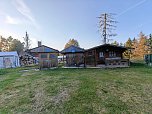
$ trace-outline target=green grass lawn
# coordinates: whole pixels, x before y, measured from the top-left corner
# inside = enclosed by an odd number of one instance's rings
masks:
[[[135,66],[130,68],[106,69],[64,69],[44,70],[42,71],[32,70],[32,67],[28,68],[6,69],[0,71],[0,114],[12,114],[47,114],[105,114],[111,114],[146,113],[152,113],[152,69],[144,66]]]

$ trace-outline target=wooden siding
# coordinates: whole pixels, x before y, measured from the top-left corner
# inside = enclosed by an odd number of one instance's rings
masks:
[[[85,52],[85,64],[91,66],[95,66],[95,51],[94,50],[90,50],[90,51]]]
[[[39,53],[39,59],[38,57],[39,61],[40,68],[46,68],[57,67],[58,65],[58,57],[57,59],[58,55],[57,53]]]
[[[66,62],[65,66],[68,67],[77,67],[84,66],[84,54],[82,53],[67,53],[69,54],[65,54],[66,58]]]
[[[124,49],[122,48],[109,46],[103,47],[93,48],[85,51],[85,64],[86,66],[90,66],[95,67],[99,65],[106,65],[107,61],[106,59],[110,59],[109,60],[111,59],[110,63],[112,61],[113,61],[113,57],[114,58],[117,60],[113,62],[120,63],[122,66],[123,64],[123,63],[121,64],[119,60],[123,60],[122,54],[124,51]],[[103,55],[104,56],[100,56],[100,51]],[[125,64],[126,66],[128,61],[124,61],[126,62]]]

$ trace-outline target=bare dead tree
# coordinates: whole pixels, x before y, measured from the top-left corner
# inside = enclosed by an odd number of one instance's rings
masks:
[[[25,46],[25,50],[28,50],[30,47],[30,42],[31,42],[29,38],[29,34],[27,34],[27,31],[25,37],[23,37],[24,39]]]
[[[110,37],[118,35],[111,32],[114,30],[115,30],[116,26],[114,25],[118,22],[116,21],[115,21],[113,17],[115,14],[109,13],[110,14],[107,13],[103,13],[105,14],[101,14],[98,18],[99,18],[99,31],[100,31],[102,35],[101,35],[103,39],[103,43],[106,44],[111,40],[113,39],[109,39]]]

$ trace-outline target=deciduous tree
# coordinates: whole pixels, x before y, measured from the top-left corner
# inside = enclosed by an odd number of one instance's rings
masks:
[[[67,44],[66,42],[65,48],[70,47],[72,45],[79,47],[79,45],[78,41],[74,39],[70,39],[68,42]]]
[[[139,40],[138,45],[136,49],[136,54],[138,59],[143,59],[144,55],[148,53],[148,46],[146,45],[147,37],[148,36],[145,36],[141,31],[139,35]]]
[[[17,51],[19,54],[22,50],[23,52],[24,46],[24,44],[19,41],[20,40],[14,39],[13,39],[11,43],[9,51]]]
[[[1,36],[0,39],[0,51],[17,51],[18,53],[22,51],[23,51],[24,45],[23,43],[16,39],[13,39],[11,36],[7,38],[5,38]]]

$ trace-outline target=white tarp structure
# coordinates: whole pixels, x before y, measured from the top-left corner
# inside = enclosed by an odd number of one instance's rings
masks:
[[[19,57],[16,51],[12,52],[0,52],[0,68],[12,68],[19,67],[20,66]]]

